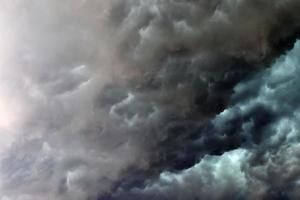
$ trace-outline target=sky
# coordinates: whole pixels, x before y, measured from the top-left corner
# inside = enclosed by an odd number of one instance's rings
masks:
[[[249,200],[292,200],[300,198],[300,97],[298,93],[300,86],[300,1],[295,0],[46,0],[0,0],[0,200],[221,200],[226,199]]]

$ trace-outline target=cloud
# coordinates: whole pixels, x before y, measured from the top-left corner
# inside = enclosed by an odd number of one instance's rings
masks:
[[[111,199],[190,199],[207,198],[212,199],[237,198],[243,194],[247,186],[247,179],[245,174],[243,171],[243,165],[248,159],[250,153],[245,150],[240,149],[234,151],[228,152],[220,156],[206,156],[197,164],[192,167],[177,174],[168,172],[162,173],[157,181],[148,185],[144,189],[137,188],[133,189],[131,193],[121,190]]]
[[[173,172],[166,171],[160,174],[159,179],[148,179],[143,187],[133,187],[128,190],[121,187],[112,195],[110,199],[197,199],[201,198],[218,199],[238,198],[247,199],[295,199],[299,198],[298,184],[299,180],[299,134],[299,116],[300,108],[297,102],[299,98],[297,94],[300,76],[299,64],[300,44],[298,40],[292,50],[279,58],[273,63],[271,68],[261,71],[248,80],[240,83],[235,87],[230,106],[214,118],[211,122],[215,133],[199,137],[198,145],[204,145],[203,140],[211,140],[210,145],[218,145],[217,149],[228,146],[232,142],[236,142],[234,150],[223,149],[222,155],[206,155],[200,161],[190,168],[181,171]]]
[[[285,144],[296,141],[297,119],[297,96],[285,97],[297,94],[297,87],[293,86],[297,81],[297,47],[270,69],[264,69],[275,57],[291,46],[299,28],[298,0],[282,1],[235,1],[125,0],[101,1],[69,0],[63,1],[31,0],[27,2],[17,0],[8,2],[0,0],[1,13],[0,25],[3,50],[0,50],[0,106],[3,111],[0,115],[0,130],[8,144],[1,146],[0,189],[1,199],[39,200],[50,199],[73,200],[94,199],[107,194],[113,198],[125,197],[152,198],[155,192],[158,198],[191,198],[204,195],[217,199],[250,193],[249,189],[258,185],[262,186],[259,195],[275,192],[284,184],[288,183],[295,172],[297,160],[287,166],[288,159],[297,152],[298,147],[295,142],[285,148]],[[287,177],[281,176],[270,185],[272,175],[289,168]],[[291,197],[299,195],[293,185],[285,190]],[[259,164],[259,154],[266,160],[266,165]],[[281,68],[286,64],[290,71]],[[204,189],[195,190],[202,184]]]

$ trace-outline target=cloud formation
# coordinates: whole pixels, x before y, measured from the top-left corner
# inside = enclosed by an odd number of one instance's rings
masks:
[[[185,170],[176,173],[162,172],[157,180],[151,180],[143,187],[135,187],[128,190],[121,187],[111,199],[199,199],[203,198],[216,199],[299,199],[299,193],[299,146],[299,116],[300,108],[298,104],[299,96],[297,92],[300,78],[299,60],[300,50],[300,42],[298,41],[290,52],[276,60],[271,68],[263,70],[247,81],[241,82],[234,88],[235,92],[231,100],[232,105],[210,121],[215,134],[207,134],[206,138],[200,137],[195,145],[203,145],[203,140],[218,141],[226,145],[229,141],[237,143],[238,148],[226,152],[221,155],[206,155],[195,165]]]
[[[297,0],[232,0],[194,0],[116,0],[108,1],[84,0],[66,1],[32,0],[27,2],[16,0],[8,2],[0,0],[0,33],[3,43],[0,52],[0,131],[3,136],[1,144],[0,200],[37,200],[56,199],[60,200],[133,199],[194,199],[208,197],[213,199],[244,198],[255,199],[287,197],[297,199],[298,149],[297,138],[298,122],[297,87],[299,42],[291,52],[274,62],[274,58],[291,48],[298,34],[300,23],[298,11],[300,4]],[[273,66],[266,70],[271,62]]]

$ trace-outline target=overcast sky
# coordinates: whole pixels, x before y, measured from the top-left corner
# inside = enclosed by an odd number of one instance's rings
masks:
[[[300,166],[300,95],[300,41],[296,41],[300,35],[300,1],[296,0],[27,0],[0,0],[0,200],[147,200],[246,199],[300,199]]]

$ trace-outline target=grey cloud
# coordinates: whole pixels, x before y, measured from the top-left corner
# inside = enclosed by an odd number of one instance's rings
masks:
[[[121,190],[111,199],[197,199],[201,198],[210,199],[233,199],[241,197],[247,188],[247,181],[246,174],[243,172],[244,164],[249,158],[250,153],[245,150],[240,149],[230,152],[228,152],[221,156],[206,156],[196,165],[178,174],[165,172],[161,174],[158,181],[151,183],[143,189],[135,188],[130,193]]]
[[[218,156],[206,155],[196,164],[188,169],[177,172],[163,172],[158,179],[149,179],[143,187],[134,187],[129,190],[120,187],[110,199],[199,199],[203,198],[214,199],[299,199],[299,192],[298,188],[299,182],[299,110],[297,89],[299,78],[299,41],[295,43],[294,49],[279,58],[273,63],[271,68],[262,71],[247,81],[239,83],[235,88],[235,93],[232,97],[232,105],[214,118],[211,123],[214,134],[207,133],[205,139],[202,134],[198,139],[198,145],[203,145],[202,140],[212,140],[211,146],[216,145],[220,148],[227,145],[231,142],[236,142],[235,150],[226,149]],[[244,96],[246,91],[248,95]]]
[[[38,200],[51,199],[93,199],[117,190],[116,198],[153,198],[153,193],[158,193],[157,199],[184,198],[192,198],[203,195],[217,199],[245,194],[249,184],[260,185],[268,192],[278,188],[291,179],[283,177],[274,181],[275,186],[269,186],[269,177],[248,179],[261,169],[272,174],[267,166],[248,167],[243,165],[256,161],[258,153],[253,150],[256,145],[262,146],[262,155],[267,157],[268,153],[280,158],[270,162],[286,163],[288,157],[296,152],[298,146],[292,146],[274,153],[264,150],[286,142],[285,135],[273,138],[274,144],[265,144],[270,130],[276,129],[276,123],[283,116],[289,116],[296,122],[289,112],[297,106],[297,97],[285,99],[285,95],[298,92],[281,89],[278,85],[286,82],[289,76],[279,77],[271,69],[261,73],[255,73],[289,46],[299,26],[298,1],[247,1],[203,1],[153,0],[73,1],[69,0],[63,1],[31,0],[27,2],[18,0],[9,2],[1,2],[5,24],[0,19],[0,27],[8,27],[5,59],[0,56],[1,84],[9,98],[20,103],[21,114],[12,128],[14,143],[2,156],[0,190],[2,199]],[[131,183],[133,194],[121,189],[126,179],[135,181],[136,172],[140,177],[142,185],[148,185],[147,189],[136,189]],[[155,179],[161,172],[170,170],[159,177],[157,183],[148,184],[151,178]],[[251,76],[253,81],[243,82],[233,89],[237,83]],[[291,187],[290,195],[297,196],[297,191]],[[264,90],[264,85],[268,76],[272,77]],[[282,91],[276,95],[269,91]],[[251,104],[257,95],[258,102]],[[210,189],[207,180],[214,184]],[[203,186],[202,190],[197,191],[198,185]],[[222,111],[214,120],[209,120]],[[242,146],[246,149],[233,150]],[[239,159],[234,162],[231,157]],[[282,101],[286,103],[278,107]],[[243,105],[247,110],[242,110]]]
[[[113,118],[110,123],[107,116],[102,109],[94,109],[94,102],[102,88],[113,79],[114,70],[112,65],[119,66],[117,59],[113,60],[113,46],[108,45],[110,41],[107,29],[103,30],[105,18],[105,11],[108,7],[108,3],[69,1],[62,2],[38,1],[24,2],[19,1],[4,3],[7,7],[2,8],[12,26],[12,36],[17,45],[11,53],[11,60],[7,61],[8,69],[3,71],[7,73],[3,83],[8,90],[17,90],[9,97],[20,101],[23,112],[17,127],[11,128],[16,133],[13,144],[2,157],[1,174],[1,198],[12,199],[75,199],[96,198],[97,194],[109,190],[113,182],[118,179],[120,172],[143,157],[138,155],[140,151],[133,143],[127,131],[123,131],[121,126],[115,126]]]

